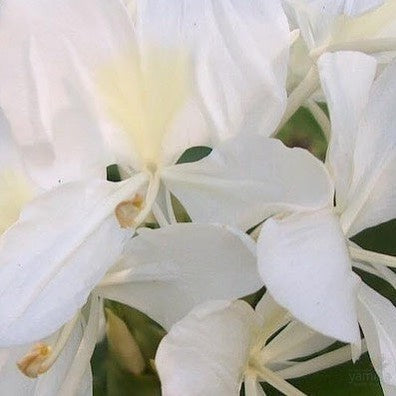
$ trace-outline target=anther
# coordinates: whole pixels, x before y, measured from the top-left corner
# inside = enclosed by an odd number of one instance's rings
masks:
[[[115,214],[117,219],[119,223],[122,228],[128,228],[132,227],[135,223],[134,221],[135,219],[142,209],[144,205],[144,200],[141,194],[137,194],[130,200],[123,201],[116,206],[115,210]]]
[[[33,347],[31,351],[22,358],[17,364],[18,367],[22,373],[31,378],[37,378],[39,374],[42,374],[48,370],[43,364],[46,360],[51,355],[52,351],[51,347],[43,343],[38,343]]]

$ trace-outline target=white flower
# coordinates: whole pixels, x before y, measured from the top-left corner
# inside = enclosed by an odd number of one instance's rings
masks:
[[[319,62],[322,85],[326,95],[332,122],[332,133],[326,163],[335,183],[335,207],[316,212],[300,213],[282,218],[273,218],[264,223],[258,242],[258,259],[261,276],[275,300],[290,311],[297,318],[317,330],[345,341],[356,343],[360,340],[357,324],[357,317],[368,342],[369,352],[375,357],[377,370],[385,390],[395,384],[396,373],[394,320],[396,309],[384,298],[366,286],[360,285],[358,290],[351,269],[353,265],[384,278],[395,286],[395,274],[385,266],[395,264],[392,258],[365,252],[347,240],[360,231],[396,217],[395,182],[394,171],[396,167],[396,121],[393,106],[396,100],[396,63],[392,64],[374,81],[377,66],[375,59],[361,53],[341,52],[323,55]],[[338,317],[349,312],[349,319]],[[385,348],[391,348],[390,352],[385,354]],[[352,260],[368,263],[361,265]],[[355,349],[355,357],[360,353]]]
[[[245,395],[250,396],[265,395],[258,381],[267,382],[284,394],[291,395],[304,395],[283,379],[283,370],[299,365],[294,359],[312,354],[329,346],[333,341],[316,333],[297,322],[291,321],[288,313],[276,305],[267,294],[254,310],[244,301],[211,301],[196,308],[180,321],[174,325],[161,342],[157,352],[155,361],[162,385],[162,391],[165,396],[190,395],[202,395],[208,391],[219,396],[239,395],[242,383],[245,385]],[[267,343],[268,339],[286,324],[289,324],[277,336]]]
[[[353,46],[348,48],[357,50],[361,49],[352,45],[358,46],[366,44],[369,48],[370,39],[384,39],[383,44],[389,38],[394,38],[396,33],[395,28],[394,18],[396,11],[395,5],[393,1],[378,0],[356,1],[341,0],[337,1],[325,0],[305,0],[301,1],[291,0],[285,0],[285,6],[291,20],[300,30],[305,43],[309,50],[313,50],[318,51],[319,48],[328,46],[347,45]],[[376,52],[381,52],[381,48],[377,48]]]
[[[86,310],[87,321],[82,314],[78,313],[57,332],[35,343],[3,349],[0,353],[0,386],[7,394],[30,395],[38,393],[51,395],[55,393],[69,395],[72,389],[80,389],[81,394],[92,394],[90,358],[97,339],[98,320],[99,316],[98,300],[96,297]],[[9,126],[1,113],[0,136],[0,209],[0,234],[11,228],[18,219],[21,211],[32,199],[46,191],[37,183],[42,180],[44,185],[48,185],[57,168],[59,157],[49,166],[47,175],[41,168],[40,176],[34,181],[24,165],[20,148],[10,134]],[[76,155],[73,159],[74,163],[69,169],[65,169],[69,177],[76,177],[73,170],[78,163],[79,159]],[[28,376],[36,380],[27,379],[21,372]],[[49,144],[46,149],[53,150]],[[58,185],[57,181],[53,182]]]
[[[144,312],[167,329],[184,316],[195,306],[211,299],[224,299],[228,296],[239,297],[253,293],[263,286],[257,270],[255,248],[255,244],[251,238],[236,230],[220,225],[203,225],[187,223],[168,226],[157,230],[141,229],[138,236],[129,241],[118,264],[105,277],[96,290],[101,296],[123,302]]]
[[[22,146],[26,146],[26,161],[35,177],[49,165],[42,166],[38,143],[52,141],[60,154],[69,152],[70,141],[81,145],[81,157],[88,160],[87,168],[97,170],[99,163],[109,163],[109,157],[119,164],[126,180],[111,184],[98,174],[79,181],[67,183],[40,196],[27,206],[16,224],[3,235],[0,259],[0,289],[2,294],[0,336],[2,344],[23,343],[39,339],[53,332],[75,315],[76,311],[84,305],[90,292],[117,260],[126,242],[152,209],[163,225],[167,215],[162,213],[161,202],[170,201],[170,191],[164,192],[163,185],[178,169],[174,163],[185,149],[207,138],[209,123],[214,133],[211,140],[218,141],[260,124],[270,134],[278,122],[284,107],[288,38],[287,20],[278,2],[265,3],[237,1],[207,2],[198,5],[195,1],[146,1],[137,4],[135,20],[119,1],[67,0],[41,0],[35,3],[7,2],[2,4],[1,36],[4,60],[0,67],[1,88],[0,101]],[[94,141],[102,148],[101,133],[109,155],[100,155],[88,145]],[[267,188],[258,178],[256,192]],[[263,114],[256,111],[263,102],[268,109]],[[62,157],[66,166],[73,160]],[[229,298],[240,296],[236,289]],[[240,189],[235,181],[233,189]],[[7,40],[12,35],[13,45]],[[208,115],[202,116],[201,107]]]
[[[307,92],[308,96],[299,98],[299,102],[292,112],[286,111],[286,116],[282,123],[283,124],[300,105],[307,106],[316,118],[320,120],[321,116],[321,111],[314,103],[306,102],[313,93],[319,89],[319,80],[317,76],[317,61],[322,53],[345,50],[360,51],[375,55],[381,63],[387,64],[394,58],[396,49],[396,3],[392,0],[345,1],[319,0],[284,0],[283,4],[287,13],[292,29],[301,33],[299,37],[295,39],[291,48],[288,77],[288,91],[296,90],[299,86],[300,92]],[[317,91],[316,99],[322,100]]]

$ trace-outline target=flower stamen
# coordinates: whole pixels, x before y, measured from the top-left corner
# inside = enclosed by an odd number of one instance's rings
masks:
[[[116,206],[115,210],[115,214],[118,221],[122,229],[123,228],[132,228],[135,224],[135,220],[138,215],[141,211],[144,206],[144,199],[141,194],[136,194],[131,200],[127,200],[123,201]]]
[[[33,347],[31,351],[22,358],[17,364],[18,367],[21,372],[30,378],[37,378],[39,374],[41,374],[46,371],[42,367],[46,359],[50,356],[52,352],[52,348],[44,343],[38,343]]]

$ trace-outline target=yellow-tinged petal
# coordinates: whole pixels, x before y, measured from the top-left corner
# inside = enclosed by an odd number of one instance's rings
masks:
[[[387,1],[387,2],[372,12],[366,13],[358,17],[352,17],[344,15],[337,18],[336,27],[333,32],[332,42],[342,42],[360,39],[364,37],[372,37],[370,38],[381,36],[381,32],[386,29],[394,23],[396,16],[396,2],[392,1]]]
[[[142,161],[146,164],[150,162],[157,163],[160,156],[161,143],[169,125],[186,100],[189,89],[189,71],[187,55],[181,51],[153,48],[145,52],[145,56],[140,56],[137,52],[131,51],[122,56],[114,59],[99,69],[97,76],[98,89],[109,115],[113,122],[119,126],[127,134],[134,149]]]
[[[33,189],[30,183],[22,173],[18,171],[10,169],[5,169],[0,172],[0,235],[16,221],[18,220],[21,210],[25,204],[33,198]]]

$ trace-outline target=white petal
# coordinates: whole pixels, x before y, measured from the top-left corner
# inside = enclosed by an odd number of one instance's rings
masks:
[[[286,210],[302,210],[310,208],[319,209],[329,204],[332,200],[332,185],[323,164],[315,158],[306,150],[286,148],[280,141],[255,135],[241,136],[226,141],[214,148],[210,155],[198,162],[173,166],[163,171],[163,179],[165,184],[184,206],[193,221],[206,222],[216,222],[238,226],[246,229],[257,224],[272,214]]]
[[[139,175],[134,179],[120,183],[114,183],[99,181],[69,183],[40,196],[26,207],[17,223],[2,236],[0,256],[0,343],[4,345],[28,342],[39,339],[53,332],[74,315],[75,311],[85,303],[89,293],[119,256],[124,241],[131,232],[121,229],[114,215],[114,210],[117,204],[133,195],[145,182],[145,175]]]
[[[174,326],[161,342],[157,352],[155,363],[161,380],[163,396],[187,395],[196,396],[209,393],[218,396],[238,396],[242,381],[242,375],[249,356],[249,348],[253,338],[253,333],[256,329],[256,324],[254,320],[254,312],[249,305],[241,301],[232,303],[224,301],[215,301],[199,306]]]
[[[333,126],[328,158],[328,164],[335,179],[337,207],[342,214],[341,219],[344,231],[349,235],[353,235],[364,229],[396,217],[395,182],[394,171],[396,164],[396,119],[391,103],[395,103],[396,79],[396,62],[390,65],[373,84],[376,67],[375,59],[359,53],[341,52],[323,55],[320,60],[321,78],[328,102]]]
[[[92,77],[94,65],[116,48],[120,48],[128,42],[126,31],[129,25],[127,14],[117,1],[72,0],[67,2],[60,0],[39,0],[33,3],[6,1],[2,3],[2,20],[0,35],[0,43],[3,53],[3,61],[0,66],[1,84],[0,103],[11,123],[13,134],[17,137],[19,144],[24,145],[29,154],[26,159],[33,161],[34,165],[39,166],[38,160],[43,160],[42,155],[46,154],[45,160],[50,163],[67,150],[72,157],[83,147],[83,152],[91,154],[84,157],[78,155],[82,168],[98,174],[103,171],[103,160],[102,144],[96,124],[89,113],[93,109],[95,100],[86,93],[85,81]],[[72,129],[67,132],[70,138],[66,143],[63,138],[60,142],[55,129],[62,128],[66,114],[74,113],[72,124],[79,123],[78,139],[71,138]],[[41,145],[41,154],[39,158],[35,157],[31,158],[31,147]],[[89,71],[83,77],[82,68],[78,69],[74,58],[78,58]],[[89,139],[89,145],[85,137],[93,135],[97,138]],[[92,158],[93,154],[97,157],[97,161]],[[74,51],[73,57],[70,48]]]
[[[342,14],[352,16],[356,16],[372,10],[381,5],[386,1],[384,0],[308,0],[309,4],[325,13],[334,14]]]
[[[266,345],[263,351],[263,355],[265,358],[279,363],[300,358],[309,356],[326,348],[335,342],[335,340],[318,333],[301,323],[296,321],[293,321],[272,340]]]
[[[200,94],[210,120],[220,138],[232,136],[241,131],[259,133],[268,136],[275,130],[283,114],[286,103],[286,80],[289,44],[289,30],[286,18],[279,1],[264,2],[260,1],[226,0],[222,1],[206,1],[211,11],[210,18],[211,24],[206,44],[198,55],[197,80]]]
[[[76,394],[87,395],[87,394],[92,395],[92,379],[90,363],[99,334],[99,324],[100,320],[103,316],[103,305],[101,300],[96,296],[92,296],[89,307],[88,317],[84,332],[80,340],[78,347],[74,352],[73,359],[69,365],[68,370],[60,387],[58,394],[60,396],[67,396]]]
[[[206,114],[214,127],[217,137],[224,138],[241,130],[261,128],[264,134],[270,135],[276,127],[282,115],[286,98],[285,85],[288,57],[289,31],[286,17],[278,0],[269,2],[236,0],[223,0],[219,1],[205,0],[198,3],[193,0],[172,1],[164,0],[151,0],[138,5],[138,31],[142,41],[158,42],[163,46],[174,46],[178,40],[191,54],[194,62],[193,81]]]
[[[339,37],[343,42],[347,41],[350,33],[354,34],[354,18],[358,17],[367,12],[373,11],[384,3],[384,0],[285,0],[289,13],[296,22],[300,29],[303,37],[310,49],[318,46],[327,44]],[[363,25],[360,29],[362,33],[360,36],[366,36],[372,32]],[[339,34],[340,29],[344,34]]]
[[[366,144],[366,141],[359,141],[359,126],[363,112],[367,105],[371,87],[376,71],[376,63],[375,59],[362,53],[352,52],[340,52],[336,53],[326,53],[320,58],[318,63],[321,81],[329,109],[332,126],[332,131],[327,158],[327,165],[335,181],[337,206],[341,212],[348,204],[348,196],[354,172],[354,152],[357,144]]]
[[[396,393],[396,308],[390,301],[386,299],[369,287],[364,284],[362,284],[359,290],[358,299],[358,318],[366,340],[370,358],[379,377],[385,395],[390,396]]]
[[[259,271],[266,286],[274,299],[281,305],[288,309],[296,318],[315,330],[334,338],[347,342],[352,342],[359,339],[355,304],[356,294],[356,277],[352,272],[346,244],[337,218],[328,209],[323,211],[295,214],[282,219],[269,219],[264,224],[258,242],[258,257]]]
[[[354,168],[353,189],[350,199],[352,204],[343,216],[342,220],[347,224],[353,221],[348,234],[353,235],[363,229],[374,226],[382,222],[390,220],[396,217],[396,178],[394,172],[396,164],[396,118],[392,104],[396,102],[396,62],[392,62],[373,84],[370,97],[356,139],[356,144],[354,156]]]
[[[47,372],[42,374],[36,379],[27,378],[17,367],[17,363],[30,349],[32,345],[21,346],[8,349],[4,349],[0,351],[0,386],[3,393],[8,395],[27,396],[39,395],[42,396],[50,396],[58,394],[60,388],[65,379],[80,344],[83,332],[83,326],[80,320],[74,328],[68,341],[53,366]],[[87,396],[92,395],[92,381],[90,369],[88,369],[84,381],[77,395],[80,396]],[[55,341],[60,334],[58,333],[50,337],[47,341]]]
[[[190,311],[194,306],[212,299],[235,299],[257,291],[262,285],[257,269],[253,241],[243,233],[234,232],[227,227],[215,225],[180,224],[155,230],[142,230],[139,235],[130,241],[117,268],[120,271],[131,272],[125,284],[103,287],[98,291],[102,296],[123,302],[144,312],[168,329]]]
[[[17,220],[24,205],[33,198],[37,191],[36,187],[32,182],[26,173],[21,160],[21,153],[11,135],[9,126],[2,112],[0,110],[0,235],[13,224]]]

